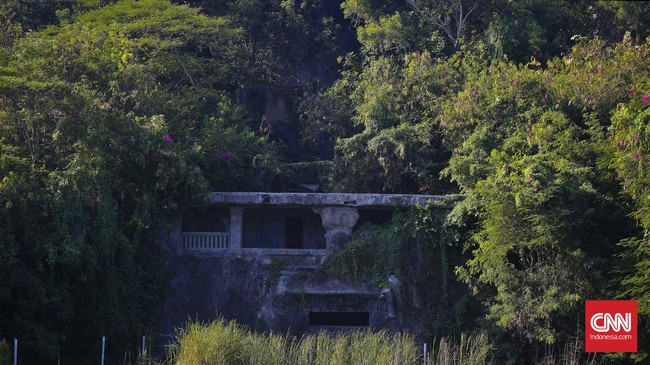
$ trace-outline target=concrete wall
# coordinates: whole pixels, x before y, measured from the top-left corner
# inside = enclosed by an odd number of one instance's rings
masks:
[[[255,330],[300,335],[309,330],[309,311],[358,312],[368,312],[370,320],[369,328],[387,327],[394,330],[401,328],[400,323],[388,320],[386,299],[380,294],[382,289],[363,283],[343,283],[328,277],[319,276],[313,280],[306,280],[308,269],[313,271],[324,256],[307,253],[288,256],[275,256],[251,250],[244,253],[225,251],[214,255],[203,257],[177,250],[175,245],[169,239],[161,241],[165,250],[165,266],[167,277],[163,298],[155,314],[156,322],[156,334],[154,356],[159,357],[164,356],[165,346],[174,340],[177,329],[183,327],[187,321],[210,321],[216,318],[235,319]]]

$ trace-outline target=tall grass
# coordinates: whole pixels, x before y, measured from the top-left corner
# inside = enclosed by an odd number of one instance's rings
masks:
[[[405,334],[390,334],[385,331],[374,332],[370,331],[346,332],[334,334],[323,333],[307,335],[299,339],[291,336],[283,336],[275,334],[259,334],[249,331],[246,327],[220,319],[208,324],[190,323],[179,335],[178,341],[170,349],[169,364],[176,365],[292,365],[399,365],[421,364],[422,360],[412,336]]]
[[[427,360],[427,365],[476,365],[491,364],[490,357],[492,350],[492,346],[489,342],[487,335],[483,334],[469,335],[461,334],[459,343],[444,337],[437,341],[437,346],[434,346]]]
[[[10,347],[8,343],[3,340],[0,340],[0,365],[10,365],[11,361],[11,355],[12,355]]]
[[[311,334],[298,338],[273,334],[260,334],[250,331],[246,327],[221,319],[207,324],[190,323],[179,335],[177,342],[170,347],[168,364],[173,365],[338,365],[422,365],[424,360],[413,337],[408,334],[391,334],[384,330],[376,332],[368,331],[342,332],[334,334],[326,333]],[[469,336],[461,335],[459,344],[442,337],[428,360],[426,365],[487,364],[491,347],[485,335]]]
[[[544,356],[539,363],[539,365],[595,365],[599,364],[601,359],[597,353],[585,353],[584,348],[584,341],[577,337],[573,337],[568,339],[564,344],[560,353],[557,356],[555,347],[549,347],[546,351]]]

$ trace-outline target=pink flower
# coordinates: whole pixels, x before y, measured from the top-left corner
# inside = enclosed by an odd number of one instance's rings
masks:
[[[600,65],[599,64],[596,68],[596,70],[599,74],[600,73],[604,71],[604,68]]]
[[[168,142],[168,143],[173,141],[173,138],[168,134],[167,133],[164,137],[165,141]]]
[[[640,139],[640,138],[639,134],[633,134],[632,136],[632,140],[635,141],[639,141]]]
[[[635,158],[633,159],[639,159],[640,157],[639,153],[635,153],[633,157]]]
[[[519,84],[518,80],[514,80],[513,84],[516,88],[517,86],[518,88]]]
[[[223,157],[221,158],[231,159],[233,157],[232,153],[231,153],[227,151],[220,151],[222,152],[218,152],[218,156]]]
[[[642,101],[642,103],[646,104],[648,100],[646,95],[643,95],[641,99]]]

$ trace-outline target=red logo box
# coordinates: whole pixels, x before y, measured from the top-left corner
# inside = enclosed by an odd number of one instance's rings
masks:
[[[637,352],[637,301],[631,300],[587,300],[585,304],[585,330],[586,328],[585,348],[586,352]]]

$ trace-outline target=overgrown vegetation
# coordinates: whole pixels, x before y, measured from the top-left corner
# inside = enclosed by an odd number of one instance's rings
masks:
[[[168,363],[172,365],[198,364],[221,365],[238,364],[242,365],[273,364],[291,365],[327,364],[334,365],[400,365],[421,364],[423,360],[419,348],[413,337],[407,334],[390,334],[385,331],[374,332],[370,331],[340,332],[335,334],[321,333],[313,335],[306,335],[300,338],[275,334],[259,334],[233,322],[218,320],[208,324],[189,323],[179,335],[177,342],[170,348]],[[479,364],[488,364],[491,348],[484,335],[470,336],[463,335],[459,343],[445,339],[440,340],[428,363],[432,365]]]
[[[427,357],[427,365],[443,365],[447,364],[451,365],[462,364],[474,365],[491,364],[491,359],[490,355],[493,350],[489,341],[488,336],[482,333],[475,335],[468,335],[461,333],[459,343],[444,337],[438,341],[434,341],[431,351]]]
[[[394,275],[401,283],[403,293],[401,313],[410,315],[406,322],[417,324],[425,340],[430,342],[437,338],[454,335],[475,329],[474,321],[468,319],[480,316],[479,303],[471,298],[464,285],[455,278],[454,268],[464,262],[463,243],[466,238],[463,232],[450,218],[450,208],[440,204],[429,204],[406,211],[395,213],[390,221],[380,226],[366,224],[355,231],[350,243],[330,261],[328,265],[322,269],[329,275],[346,279],[354,283],[359,282],[371,283],[377,287],[390,288],[389,276]]]
[[[393,272],[402,277],[403,259],[406,242],[405,232],[401,223],[405,223],[405,219],[401,217],[393,220],[391,225],[380,227],[369,224],[360,227],[349,244],[339,253],[332,260],[328,269],[334,275],[348,278],[352,281],[362,280],[371,282],[377,286],[388,286],[387,279]]]
[[[10,365],[12,361],[11,354],[11,350],[8,344],[4,340],[0,340],[0,365]]]
[[[189,1],[175,4],[166,0],[70,1],[7,0],[0,7],[0,337],[20,337],[26,362],[88,363],[104,335],[112,339],[108,360],[120,359],[148,331],[163,279],[155,237],[173,215],[215,190],[289,191],[304,182],[319,183],[325,191],[458,194],[463,197],[450,212],[427,208],[396,216],[388,226],[362,228],[330,268],[334,273],[381,285],[392,272],[405,283],[410,305],[424,313],[420,321],[427,339],[480,329],[491,336],[495,362],[534,363],[560,359],[566,345],[581,337],[585,299],[635,299],[639,301],[639,353],[605,357],[605,362],[644,362],[650,355],[650,202],[648,198],[650,157],[650,2],[457,0],[360,1],[284,0]]]

